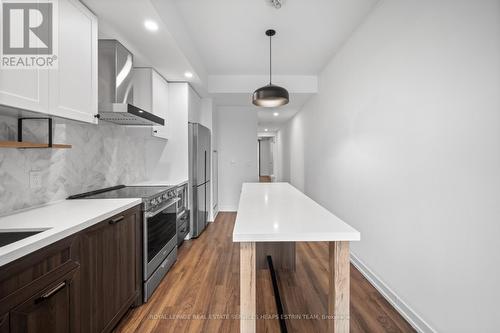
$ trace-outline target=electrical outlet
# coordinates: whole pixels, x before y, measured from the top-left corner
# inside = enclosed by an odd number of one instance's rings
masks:
[[[30,179],[30,188],[33,189],[38,189],[42,188],[42,172],[40,171],[30,171],[29,175]]]

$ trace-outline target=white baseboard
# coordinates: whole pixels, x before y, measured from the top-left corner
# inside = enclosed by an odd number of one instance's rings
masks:
[[[219,211],[217,211],[213,214],[212,219],[212,220],[208,222],[212,222],[211,223],[215,222],[216,219],[218,214],[219,214]]]
[[[435,330],[427,323],[412,309],[394,292],[363,263],[356,255],[351,252],[351,262],[362,274],[382,295],[408,322],[417,332],[424,333],[435,333],[438,331]]]

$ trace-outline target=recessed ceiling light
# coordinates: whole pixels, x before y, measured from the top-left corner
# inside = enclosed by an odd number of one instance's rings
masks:
[[[145,28],[150,31],[157,31],[159,29],[158,25],[155,21],[149,20],[145,20],[144,23]]]
[[[278,112],[274,112],[273,115],[274,116],[276,117],[280,115],[279,114]]]
[[[184,74],[185,77],[187,78],[191,78],[193,77],[193,73],[188,71],[187,70]]]

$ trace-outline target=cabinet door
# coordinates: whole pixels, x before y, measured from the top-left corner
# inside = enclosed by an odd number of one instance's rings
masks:
[[[133,84],[133,104],[137,107],[148,112],[153,113],[152,98],[152,68],[148,67],[137,67],[133,69],[133,76],[132,80]]]
[[[72,319],[71,314],[72,277],[66,279],[57,281],[51,284],[44,290],[36,294],[26,301],[10,311],[10,333],[38,333],[42,332],[61,333],[73,332],[77,330]]]
[[[9,333],[10,331],[9,313],[7,313],[5,314],[0,316],[0,333]]]
[[[48,76],[49,70],[45,69],[0,69],[0,105],[3,105],[16,108],[44,113],[48,113],[48,102],[49,98],[48,87]]]
[[[97,123],[97,97],[97,19],[86,7],[76,0],[63,0],[58,2],[59,6],[58,25],[58,70],[50,70],[49,75],[49,105],[51,114],[65,118],[92,123]]]
[[[158,116],[163,118],[165,121],[165,126],[153,126],[152,133],[153,136],[165,139],[169,139],[168,122],[167,116],[168,112],[168,82],[161,76],[155,71],[152,71],[152,85],[153,89],[152,94],[153,99],[152,103],[153,105],[153,113]]]
[[[137,229],[140,222],[139,211],[137,210],[133,213],[125,213],[88,229],[82,236],[81,264],[82,306],[82,332],[98,332],[109,331],[126,311],[138,296],[138,257],[140,253],[137,236]]]

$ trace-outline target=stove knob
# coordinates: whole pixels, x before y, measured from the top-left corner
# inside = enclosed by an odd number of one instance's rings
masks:
[[[164,193],[163,195],[163,199],[168,199],[169,195],[168,193]]]
[[[150,205],[153,206],[157,204],[156,199],[153,199],[150,201]]]

